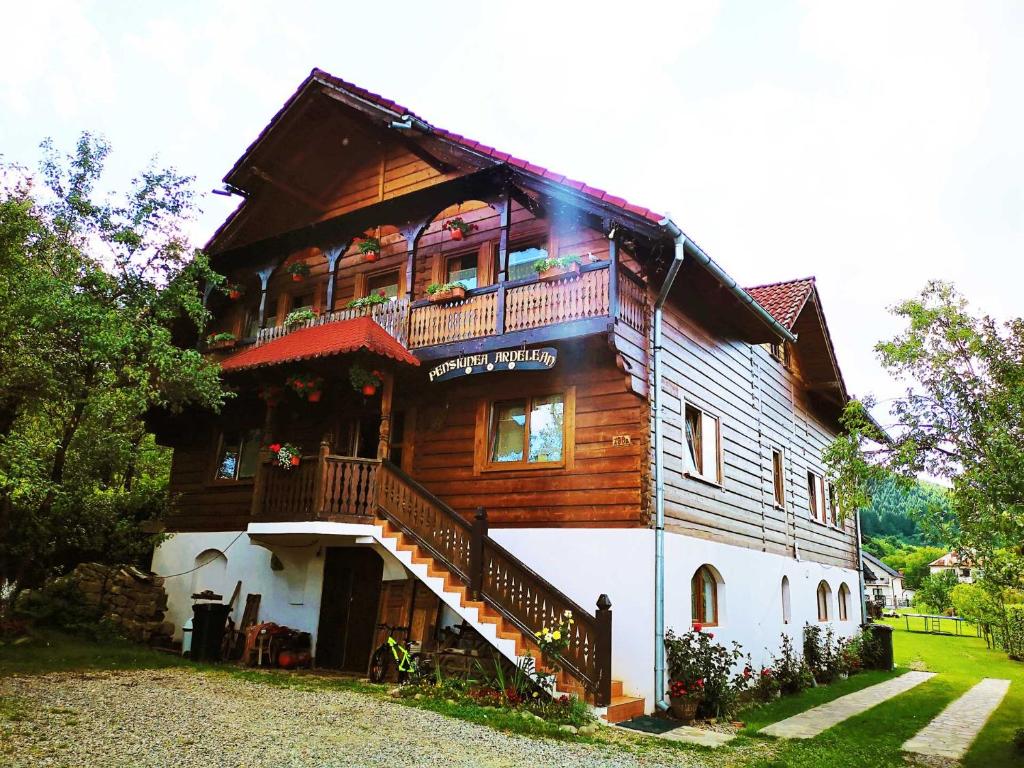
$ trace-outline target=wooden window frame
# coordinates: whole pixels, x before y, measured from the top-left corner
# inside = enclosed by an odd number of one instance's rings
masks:
[[[228,485],[232,486],[253,484],[255,480],[255,471],[252,477],[240,478],[221,478],[217,476],[221,463],[220,459],[225,446],[226,433],[230,430],[219,430],[215,451],[213,453],[207,474],[208,480],[206,485],[223,486]],[[257,428],[250,427],[248,428],[239,428],[240,438],[238,445],[238,455],[240,464],[242,452],[242,447],[245,443],[244,436],[251,432],[260,432]],[[258,435],[256,439],[257,443],[263,442]]]
[[[829,621],[829,597],[831,590],[826,581],[821,580],[817,586],[816,591],[817,614],[819,623],[825,623]]]
[[[450,270],[449,265],[452,260],[457,259],[462,260],[468,257],[476,256],[476,285],[471,288],[466,288],[467,292],[471,292],[484,286],[481,280],[481,267],[480,248],[472,250],[466,250],[443,255],[442,270],[442,279],[437,282],[443,284],[447,283],[450,275]]]
[[[834,484],[830,482],[826,484],[826,501],[827,507],[826,511],[829,517],[829,521],[832,526],[838,529],[840,527],[839,522],[839,513]]]
[[[574,468],[575,460],[576,386],[569,386],[561,390],[557,389],[526,395],[500,396],[481,400],[478,404],[475,431],[474,470],[475,474],[490,472],[521,471],[568,471]],[[491,423],[493,406],[497,403],[512,400],[524,399],[526,403],[526,421],[524,425],[525,447],[524,455],[528,457],[528,446],[531,406],[533,400],[552,396],[561,395],[563,399],[563,441],[561,462],[530,462],[526,459],[516,462],[493,462],[490,458]]]
[[[773,488],[774,506],[779,509],[785,509],[786,505],[785,462],[785,454],[782,448],[771,448],[772,460]]]
[[[810,519],[823,525],[828,525],[828,513],[824,477],[811,469],[807,469],[808,510]]]
[[[849,599],[850,591],[845,582],[840,584],[837,595],[837,608],[838,620],[844,622],[849,621]]]
[[[718,594],[718,580],[708,565],[702,565],[696,570],[691,578],[691,625],[699,624],[703,627],[718,627],[720,618]],[[709,579],[712,586],[712,608],[714,615],[714,621],[707,620],[704,602],[703,581],[704,576]]]
[[[396,300],[400,300],[406,297],[405,274],[405,270],[398,265],[360,272],[355,275],[354,294],[354,299],[365,298],[369,295],[369,284],[372,279],[393,272],[397,274],[397,287]]]
[[[720,417],[690,402],[686,402],[683,409],[682,428],[682,436],[684,456],[684,475],[689,478],[720,487],[724,486],[724,473],[722,447],[722,422]],[[714,451],[713,455],[715,460],[714,474],[710,475],[697,467],[694,460],[699,456],[703,465],[705,436],[703,427],[705,418],[715,421],[716,429]],[[698,422],[700,426],[699,435],[694,434],[694,455],[690,456],[689,441],[687,435],[688,413],[692,411],[699,415]]]

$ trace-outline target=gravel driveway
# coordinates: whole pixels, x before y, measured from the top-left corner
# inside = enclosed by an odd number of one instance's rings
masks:
[[[170,669],[120,672],[72,673],[0,678],[0,766],[164,766],[206,768],[216,766],[391,766],[496,767],[591,766],[675,766],[693,764],[693,755],[678,752],[646,754],[611,746],[560,742],[514,735],[364,694],[345,690],[302,690],[183,670]]]

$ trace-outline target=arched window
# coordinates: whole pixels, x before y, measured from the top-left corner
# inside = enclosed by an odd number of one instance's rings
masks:
[[[849,599],[850,591],[846,583],[842,583],[839,588],[838,595],[838,615],[840,621],[848,621]]]
[[[817,599],[818,619],[821,623],[829,620],[829,606],[831,594],[831,589],[826,581],[822,580],[817,587]]]
[[[692,618],[693,623],[708,626],[717,626],[719,617],[718,606],[718,583],[714,574],[709,566],[705,565],[697,570],[691,580],[691,596]]]
[[[791,607],[790,584],[789,580],[787,576],[783,576],[781,584],[782,610],[783,622],[786,624],[790,623],[791,619]]]
[[[229,595],[226,591],[228,582],[227,577],[227,557],[218,549],[208,549],[203,551],[195,557],[192,575],[192,594],[209,590],[227,599]]]

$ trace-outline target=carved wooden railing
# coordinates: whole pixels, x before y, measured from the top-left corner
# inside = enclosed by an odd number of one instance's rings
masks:
[[[588,612],[487,535],[486,513],[480,508],[472,525],[468,523],[453,510],[390,462],[383,461],[378,474],[378,503],[381,513],[452,573],[462,579],[474,594],[519,628],[525,636],[532,639],[536,631],[557,625],[566,610],[574,617],[568,646],[561,655],[561,666],[593,693],[597,706],[608,706],[611,696],[611,605],[606,595],[599,597],[597,616]]]
[[[644,333],[646,329],[647,305],[646,289],[640,278],[627,270],[621,269],[619,275],[619,284],[617,318],[627,325],[640,333]]]
[[[320,454],[302,457],[300,466],[287,470],[273,466],[269,459],[262,461],[257,471],[252,506],[252,519],[262,522],[293,522],[319,520],[358,519],[363,522],[376,516],[376,478],[380,462],[374,460],[328,455],[326,445],[322,445]]]
[[[506,299],[505,332],[523,330],[575,320],[608,315],[608,268],[584,272],[577,277],[548,282],[534,282],[508,289]]]
[[[252,514],[253,518],[262,522],[282,522],[305,521],[317,519],[316,489],[321,472],[317,455],[301,456],[300,464],[290,470],[273,466],[269,458],[265,456],[258,465],[254,488]]]
[[[442,304],[432,304],[414,307],[410,314],[408,341],[409,348],[423,347],[485,336],[495,335],[498,331],[496,323],[497,311],[497,291],[493,290],[486,293],[477,294],[464,299]]]
[[[407,344],[407,335],[409,308],[408,299],[398,299],[387,303],[361,307],[345,308],[328,312],[300,324],[288,326],[282,324],[261,329],[257,332],[256,343],[258,345],[277,339],[298,330],[324,324],[368,316],[402,344]]]
[[[376,511],[377,477],[380,462],[373,460],[327,455],[323,458],[322,471],[321,517],[327,519],[350,517],[373,517]]]

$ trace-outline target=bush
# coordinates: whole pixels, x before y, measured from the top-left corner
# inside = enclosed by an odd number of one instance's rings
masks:
[[[1002,621],[993,624],[992,629],[993,638],[1000,648],[1007,652],[1010,658],[1014,660],[1024,660],[1024,604],[1017,605],[1005,605],[1004,610],[1004,616]]]
[[[798,693],[814,685],[814,677],[806,661],[795,651],[792,640],[786,633],[781,634],[780,655],[772,657],[772,669],[782,694],[793,694]]]
[[[803,641],[804,659],[817,683],[827,684],[850,672],[851,668],[850,656],[847,652],[845,639],[836,636],[832,626],[827,626],[823,633],[821,626],[805,624]]]
[[[41,588],[22,592],[16,602],[14,612],[18,618],[30,620],[34,625],[56,629],[91,640],[109,640],[121,637],[114,626],[103,618],[99,610],[88,605],[71,579],[65,576],[52,580]]]
[[[1013,742],[1015,748],[1018,754],[1024,755],[1024,728],[1020,728],[1015,731]]]
[[[762,667],[754,682],[753,689],[753,694],[756,699],[763,702],[768,702],[778,697],[781,692],[781,688],[779,680],[773,668],[769,667]]]
[[[732,670],[743,656],[740,644],[733,641],[731,650],[713,641],[714,633],[703,633],[697,624],[692,631],[679,636],[670,629],[666,635],[665,642],[668,659],[668,670],[671,681],[681,683],[688,690],[703,688],[703,698],[698,708],[698,714],[716,717],[728,716],[735,710],[739,694],[745,689],[751,676],[751,670],[748,662],[740,673],[733,675]]]

